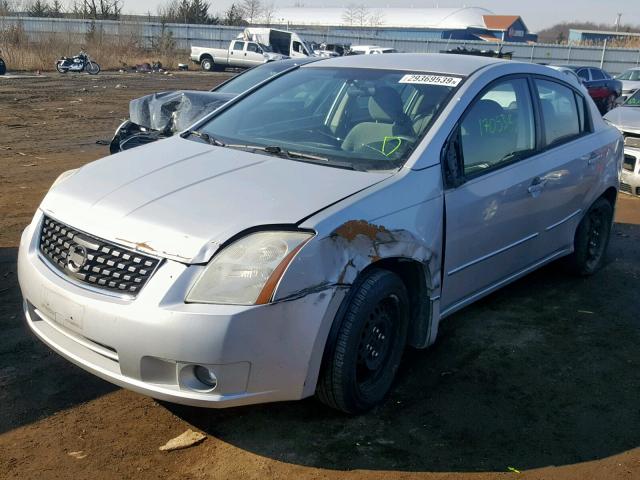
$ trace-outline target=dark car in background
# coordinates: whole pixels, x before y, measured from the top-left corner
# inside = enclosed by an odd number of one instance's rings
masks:
[[[118,127],[110,144],[110,153],[115,153],[169,137],[187,128],[197,120],[212,112],[237,96],[274,76],[278,75],[304,64],[322,60],[320,57],[301,57],[262,64],[237,75],[208,91],[180,90],[155,93],[131,100],[129,110],[129,118]]]
[[[622,82],[613,78],[609,73],[600,68],[588,66],[564,65],[562,67],[573,70],[578,76],[603,115],[615,107],[619,97],[622,95]]]

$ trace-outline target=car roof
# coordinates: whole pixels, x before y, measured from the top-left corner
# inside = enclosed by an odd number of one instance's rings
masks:
[[[506,63],[510,61],[495,58],[467,55],[424,53],[392,53],[383,56],[377,55],[347,56],[327,59],[319,64],[306,65],[302,68],[366,68],[386,70],[400,70],[424,72],[433,72],[455,74],[466,76],[483,67],[495,64]]]
[[[587,68],[602,70],[601,68],[596,66],[582,65],[557,65],[560,67],[567,68],[575,71],[580,69]]]

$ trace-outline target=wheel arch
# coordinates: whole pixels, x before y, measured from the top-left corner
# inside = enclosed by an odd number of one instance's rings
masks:
[[[427,283],[429,278],[428,266],[412,258],[400,257],[389,257],[373,262],[360,272],[356,281],[351,288],[358,284],[358,280],[362,278],[372,270],[381,269],[395,273],[403,282],[408,294],[410,303],[409,308],[410,312],[409,327],[407,338],[407,343],[413,347],[422,348],[428,345],[429,333],[432,316],[431,300]]]
[[[612,206],[616,206],[617,196],[618,192],[615,187],[611,186],[607,188],[599,198],[603,198],[610,202]]]

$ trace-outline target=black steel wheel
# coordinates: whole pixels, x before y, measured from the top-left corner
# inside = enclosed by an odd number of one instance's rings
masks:
[[[409,302],[405,284],[396,274],[385,270],[371,270],[353,288],[335,321],[326,347],[317,390],[318,398],[330,407],[352,414],[364,412],[379,404],[389,392],[404,350],[409,320]]]
[[[613,207],[609,201],[601,197],[592,205],[583,218],[576,231],[574,242],[574,253],[568,257],[569,266],[576,274],[585,276],[590,275],[596,272],[603,266],[605,258],[611,230],[613,217]]]

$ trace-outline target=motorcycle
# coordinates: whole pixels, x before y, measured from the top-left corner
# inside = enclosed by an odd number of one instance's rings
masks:
[[[93,76],[100,72],[100,66],[95,62],[91,60],[85,52],[81,51],[80,53],[72,58],[67,57],[63,57],[58,60],[56,64],[56,68],[59,73],[67,73],[68,71],[77,72],[85,71]]]
[[[6,65],[3,59],[0,56],[0,75],[4,75],[6,72]]]

